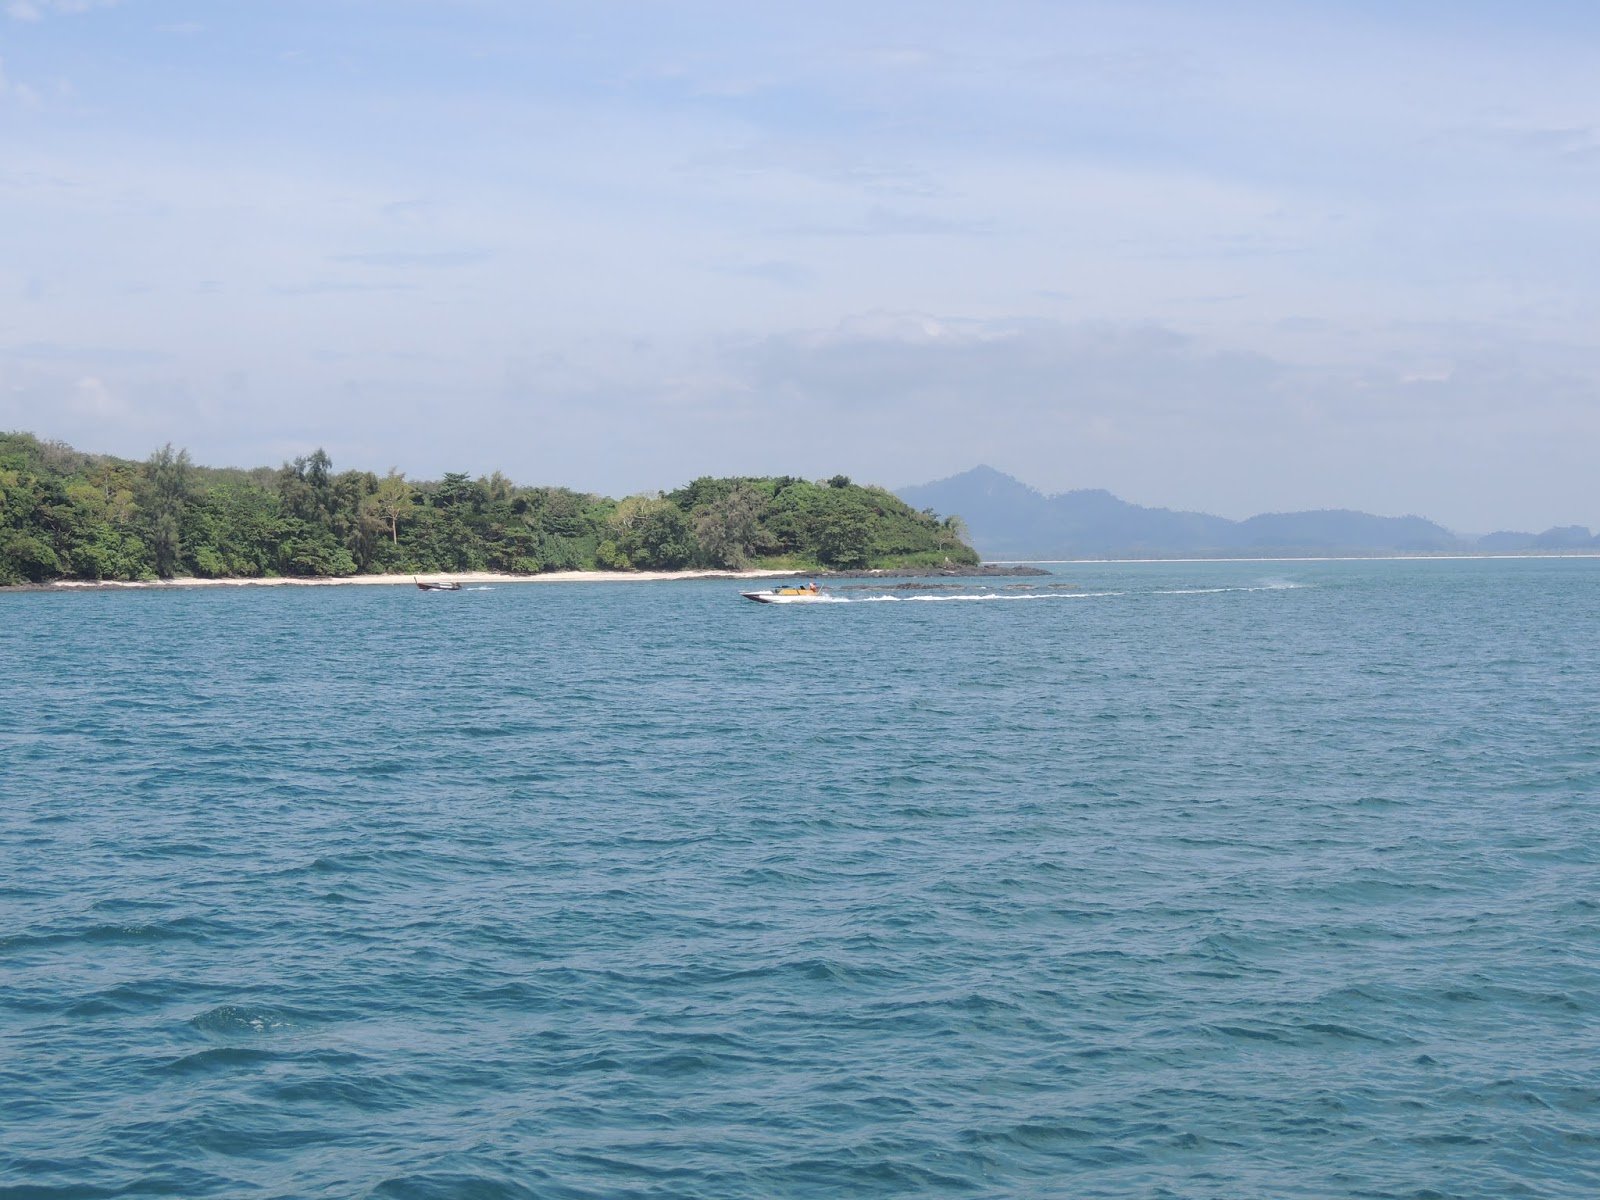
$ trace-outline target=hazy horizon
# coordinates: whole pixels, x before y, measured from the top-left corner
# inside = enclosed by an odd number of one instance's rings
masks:
[[[268,466],[324,446],[341,468],[492,472],[612,494],[671,487],[702,474],[843,473],[900,489],[989,464],[1047,493],[1099,487],[1138,504],[1228,515],[1327,508],[1421,515],[1463,533],[1600,523],[1591,462],[1600,424],[1600,281],[1592,232],[1600,158],[1599,10],[1573,3],[1342,4],[1000,3],[983,11],[902,3],[753,11],[714,2],[652,8],[415,0],[218,7],[176,0],[14,0],[0,8],[0,220],[28,234],[0,262],[0,426],[134,459],[171,440],[208,465]]]

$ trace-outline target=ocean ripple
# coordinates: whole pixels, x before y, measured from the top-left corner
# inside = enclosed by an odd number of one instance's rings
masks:
[[[891,1196],[1573,1198],[1600,1195],[1600,826],[1599,563],[1533,561],[1102,565],[1065,568],[1075,604],[889,603],[770,608],[740,602],[731,583],[507,587],[420,604],[402,588],[238,589],[0,596],[0,866],[0,1197],[660,1197]],[[1019,599],[977,591],[915,600]]]

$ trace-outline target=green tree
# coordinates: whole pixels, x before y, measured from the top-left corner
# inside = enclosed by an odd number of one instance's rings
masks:
[[[611,564],[626,567],[656,569],[674,569],[687,565],[695,554],[695,540],[686,515],[670,501],[653,495],[629,496],[618,503],[607,523],[608,536],[597,551],[597,562],[607,565],[599,556],[604,555]]]
[[[329,522],[334,510],[331,479],[331,458],[319,447],[312,455],[298,457],[291,463],[285,463],[277,474],[277,488],[282,506],[287,515],[313,525],[323,525]]]
[[[965,544],[970,535],[966,521],[962,517],[952,514],[937,524],[937,545],[940,550]]]
[[[707,506],[695,520],[694,533],[703,556],[710,565],[737,569],[748,565],[750,556],[763,541],[760,519],[763,498],[745,482],[740,481],[720,499]]]
[[[42,582],[60,575],[62,566],[57,556],[44,539],[28,534],[0,530],[0,583]]]
[[[161,578],[172,578],[181,561],[183,519],[192,489],[193,467],[187,450],[175,452],[171,443],[167,443],[147,459],[145,471],[145,497],[143,505],[147,520],[156,573]]]
[[[559,570],[605,566],[672,569],[693,563],[737,567],[773,553],[792,563],[858,566],[976,562],[961,522],[914,511],[883,489],[860,486],[841,476],[814,482],[794,477],[701,477],[664,497],[643,494],[618,501],[555,487],[521,488],[499,473],[475,480],[456,472],[435,483],[407,481],[396,469],[383,478],[356,469],[335,475],[323,449],[274,469],[231,470],[198,467],[168,444],[142,463],[89,454],[25,434],[0,434],[0,581],[134,579],[191,572],[209,577],[284,574],[322,576],[364,571]]]
[[[398,547],[400,522],[410,517],[414,510],[413,489],[396,467],[391,467],[387,475],[378,482],[377,488],[370,498],[372,510],[385,524],[391,535],[391,544]]]
[[[850,504],[830,505],[824,513],[816,529],[817,554],[820,561],[827,565],[845,569],[869,567],[872,558],[873,528],[869,513],[861,507]]]
[[[434,502],[437,507],[448,508],[471,505],[483,495],[484,489],[463,472],[447,472],[438,485],[434,495]]]

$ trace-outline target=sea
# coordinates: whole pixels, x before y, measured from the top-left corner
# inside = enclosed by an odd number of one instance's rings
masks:
[[[426,595],[411,587],[215,588],[0,594],[0,1197],[11,1200],[123,1197],[772,1197],[1591,1198],[1600,1194],[1600,559],[1057,564],[1039,588],[986,579],[926,590],[837,590],[826,604],[751,605],[733,581],[505,585]]]

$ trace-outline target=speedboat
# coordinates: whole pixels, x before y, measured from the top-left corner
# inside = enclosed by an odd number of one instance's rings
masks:
[[[420,590],[429,591],[461,591],[461,584],[457,582],[420,581],[414,578],[414,582]]]
[[[741,597],[760,603],[794,603],[815,602],[827,599],[816,583],[804,587],[782,586],[764,590],[741,592]]]

